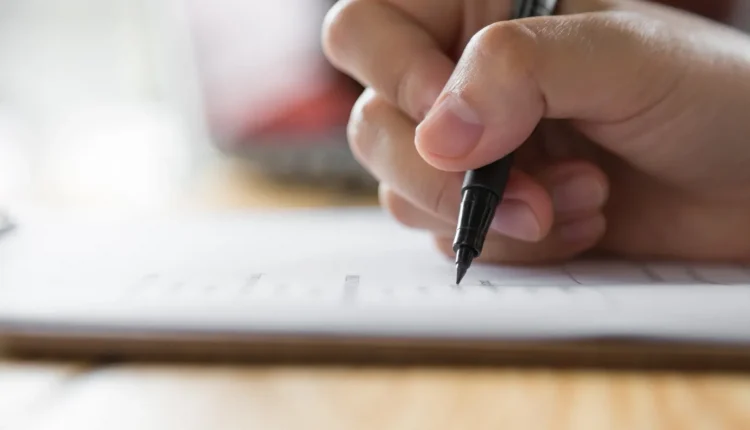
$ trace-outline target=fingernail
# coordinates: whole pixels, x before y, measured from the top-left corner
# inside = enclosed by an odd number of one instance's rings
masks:
[[[559,227],[559,234],[562,240],[567,242],[578,243],[592,240],[597,238],[602,235],[605,229],[605,220],[603,216],[600,215],[564,224]]]
[[[430,112],[419,127],[418,134],[422,141],[421,146],[429,152],[440,157],[453,158],[459,158],[468,154],[478,143],[484,131],[484,127],[481,123],[477,114],[465,101],[453,95],[448,95]]]
[[[495,231],[506,236],[521,240],[530,241],[537,240],[540,234],[541,228],[537,219],[530,207],[522,202],[507,201],[502,203],[498,208],[490,227]]]
[[[589,176],[570,177],[558,186],[554,187],[552,192],[553,204],[556,212],[563,213],[597,209],[605,203],[606,195],[606,191],[603,184],[598,180]]]

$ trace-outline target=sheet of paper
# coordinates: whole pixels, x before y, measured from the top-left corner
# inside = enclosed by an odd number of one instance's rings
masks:
[[[9,215],[4,211],[0,207],[0,235],[9,231],[13,228],[13,225]]]
[[[454,285],[454,262],[437,252],[427,234],[402,228],[379,211],[366,209],[263,213],[238,213],[117,222],[86,220],[20,220],[17,229],[0,242],[0,327],[41,324],[80,329],[125,329],[139,331],[188,331],[381,336],[472,337],[489,339],[621,337],[676,339],[750,343],[750,270],[743,266],[615,261],[579,261],[557,266],[533,267],[474,266],[460,287]]]

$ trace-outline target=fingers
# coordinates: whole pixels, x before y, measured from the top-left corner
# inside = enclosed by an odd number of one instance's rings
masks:
[[[575,120],[590,135],[606,147],[624,139],[611,139],[597,134],[596,124],[612,125],[641,115],[662,101],[678,82],[680,74],[668,60],[669,53],[657,51],[665,42],[653,43],[658,38],[671,37],[660,25],[641,16],[622,13],[605,12],[592,14],[534,18],[493,24],[483,29],[472,38],[445,89],[425,120],[420,124],[416,134],[416,143],[419,152],[428,163],[443,170],[460,171],[476,168],[498,159],[519,147],[529,136],[542,118],[562,118]]]
[[[329,11],[324,22],[322,42],[325,54],[333,65],[356,79],[365,86],[374,88],[390,102],[398,106],[414,119],[421,120],[436,100],[455,67],[455,62],[451,58],[462,51],[466,42],[478,30],[493,22],[504,21],[510,18],[513,0],[474,1],[445,0],[436,5],[434,0],[341,0]],[[567,0],[561,2],[560,13],[574,13],[604,8],[602,0]]]
[[[326,55],[333,65],[352,76],[364,85],[373,88],[391,103],[399,107],[413,119],[421,120],[432,106],[451,74],[455,65],[443,52],[436,39],[417,21],[387,1],[361,0],[340,1],[327,16],[324,28],[323,44]],[[436,13],[425,13],[430,10],[438,10],[442,16],[435,21],[445,21],[446,10],[425,4],[422,9],[410,8],[415,11],[421,10],[423,20],[430,20]],[[461,2],[449,1],[442,4],[455,8]],[[402,0],[392,0],[393,3],[409,3]]]
[[[427,164],[419,155],[414,146],[414,123],[398,110],[369,89],[355,105],[349,127],[349,140],[356,158],[377,178],[388,185],[396,192],[420,208],[448,222],[456,223],[461,196],[460,191],[463,180],[463,172],[442,172]],[[535,241],[545,236],[552,226],[552,199],[543,186],[522,172],[515,170],[511,175],[504,197],[506,201],[497,212],[494,226],[508,234],[526,240]]]
[[[554,211],[555,223],[559,224],[586,218],[602,210],[609,197],[609,180],[599,166],[583,160],[562,160],[548,164],[535,173],[535,177],[548,191],[552,197]]]
[[[404,197],[386,185],[381,186],[380,197],[381,204],[400,223],[411,228],[429,230],[436,234],[449,235],[454,234],[456,229],[456,218],[450,219],[430,211]],[[549,227],[542,229],[538,218],[531,206],[523,200],[508,198],[497,208],[494,220],[489,228],[492,232],[522,241],[537,242],[543,239],[549,233]],[[516,194],[524,194],[522,187],[517,187]]]
[[[430,166],[420,158],[413,146],[414,124],[408,118],[369,88],[363,94],[354,106],[347,130],[352,151],[355,157],[373,176],[395,188],[401,194],[432,212],[448,217],[456,205],[454,191],[461,187],[462,175],[457,172],[448,173],[442,172]]]
[[[500,263],[542,263],[572,258],[596,246],[605,233],[605,219],[602,212],[608,196],[608,186],[606,178],[596,166],[584,161],[564,161],[547,167],[538,173],[538,177],[555,197],[555,221],[549,233],[539,241],[532,242],[516,236],[512,225],[496,223],[488,235],[480,261]],[[451,222],[419,207],[386,186],[382,186],[380,195],[382,204],[397,221],[410,228],[429,230],[435,236],[439,249],[449,256],[453,256],[452,241],[456,226],[455,221]],[[507,201],[498,207],[498,212],[507,211]]]
[[[601,170],[592,164],[582,161],[564,161],[547,167],[538,174],[538,178],[554,197],[554,225],[564,224],[589,218],[601,212],[609,197],[608,181]],[[437,234],[455,232],[456,220],[446,218],[428,210],[400,194],[391,186],[382,183],[380,190],[380,201],[397,221],[409,227],[429,230]],[[511,216],[503,215],[492,225],[492,231],[498,234],[524,240],[515,233],[512,224],[504,222]],[[508,206],[519,204],[518,200],[506,199],[496,210],[501,214],[507,211]]]
[[[382,207],[391,214],[396,221],[405,226],[413,229],[428,230],[432,232],[447,236],[451,234],[455,231],[455,223],[437,215],[414,204],[400,195],[391,188],[387,184],[381,183],[379,190],[379,199]]]
[[[509,238],[496,236],[488,236],[482,254],[476,261],[478,262],[512,264],[536,264],[551,263],[571,259],[584,252],[594,248],[604,235],[606,230],[606,222],[604,217],[600,212],[587,218],[568,222],[555,225],[551,232],[543,241],[536,243],[523,242]],[[453,236],[436,236],[435,241],[439,250],[452,259],[455,255],[452,246]]]

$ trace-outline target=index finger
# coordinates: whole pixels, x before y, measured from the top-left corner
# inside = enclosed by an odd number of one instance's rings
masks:
[[[456,63],[445,53],[460,28],[459,16],[462,2],[458,0],[446,0],[438,7],[425,0],[347,0],[339,3],[330,11],[325,20],[323,41],[324,51],[333,65],[366,86],[370,87],[391,103],[397,106],[414,120],[420,121],[432,106],[454,69]]]

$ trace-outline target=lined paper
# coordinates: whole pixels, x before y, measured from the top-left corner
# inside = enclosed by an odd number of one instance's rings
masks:
[[[475,265],[460,286],[454,285],[454,262],[436,252],[428,235],[401,227],[377,210],[331,210],[319,211],[201,215],[123,222],[61,220],[25,222],[0,245],[0,326],[53,324],[61,330],[85,328],[91,330],[246,332],[302,336],[307,335],[473,337],[488,339],[626,337],[685,340],[698,338],[718,342],[750,342],[750,270],[744,266],[610,260],[602,261],[575,261],[553,266],[528,266]]]

